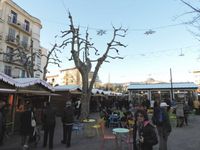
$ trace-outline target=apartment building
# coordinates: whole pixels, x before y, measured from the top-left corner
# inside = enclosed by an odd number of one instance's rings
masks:
[[[192,72],[194,80],[194,82],[198,85],[200,85],[200,70],[196,70]]]
[[[66,69],[60,70],[58,75],[55,75],[47,76],[47,82],[50,83],[55,86],[56,85],[82,85],[82,82],[81,75],[77,68],[68,68],[70,69]]]
[[[77,85],[82,86],[82,79],[81,75],[79,71],[75,66],[74,68],[70,68],[61,70],[60,69],[59,74],[55,75],[51,75],[46,77],[47,78],[47,82],[53,85],[53,86],[58,85]],[[99,78],[97,75],[96,81],[94,85],[94,87],[101,82],[99,79]],[[90,72],[89,75],[89,82],[91,81],[93,74],[93,72]]]
[[[40,31],[42,28],[41,21],[37,18],[32,16],[22,8],[15,3],[11,0],[0,0],[0,38],[0,71],[10,76],[15,78],[24,77],[33,77],[42,78],[43,74],[42,73],[42,63],[44,63],[41,56],[44,53],[46,53],[45,49],[40,47]],[[28,75],[27,71],[31,66],[35,70],[33,76]]]

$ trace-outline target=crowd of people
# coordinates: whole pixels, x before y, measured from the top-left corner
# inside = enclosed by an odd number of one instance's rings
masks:
[[[105,107],[101,108],[100,113],[100,118],[103,118],[105,121],[105,126],[109,128],[113,127],[112,122],[116,122],[115,126],[120,127],[127,128],[133,131],[133,146],[134,150],[152,150],[154,145],[159,144],[159,150],[167,150],[167,144],[168,138],[172,130],[169,116],[172,112],[176,115],[177,123],[177,127],[183,127],[184,124],[188,126],[188,115],[191,110],[186,100],[177,99],[175,104],[168,100],[161,101],[159,100],[154,102],[152,118],[149,118],[148,111],[150,107],[150,102],[147,100],[135,106],[130,102],[128,106],[124,105],[120,106],[114,103],[112,107]],[[30,101],[26,101],[24,106],[24,110],[20,118],[21,125],[20,128],[21,140],[21,144],[24,149],[29,149],[29,142],[35,142],[37,135],[37,118],[35,114],[35,111]],[[63,127],[63,138],[61,141],[61,143],[66,145],[67,148],[71,146],[71,140],[72,132],[74,121],[80,119],[81,109],[81,99],[78,98],[75,102],[71,101],[66,101],[61,118],[62,123]],[[49,149],[53,149],[54,137],[54,132],[56,124],[56,112],[48,101],[44,104],[44,108],[42,112],[42,129],[44,130],[43,143],[44,148],[48,146]],[[0,100],[0,146],[3,142],[5,127],[5,115],[3,109],[6,103]]]
[[[154,102],[152,118],[149,119],[148,114],[148,109],[150,108],[150,104],[148,100],[145,101],[138,105],[134,106],[130,103],[128,108],[122,107],[122,109],[116,109],[114,105],[111,109],[111,107],[106,107],[102,109],[99,116],[105,120],[105,124],[109,129],[110,125],[109,125],[111,121],[112,124],[112,118],[116,118],[116,122],[118,121],[119,123],[115,125],[121,127],[126,128],[133,129],[134,150],[149,150],[153,149],[152,147],[159,142],[159,150],[167,150],[167,144],[168,138],[172,130],[172,128],[170,120],[170,115],[175,115],[177,120],[176,121],[177,124],[176,127],[183,127],[184,125],[188,126],[188,116],[192,109],[188,104],[188,102],[183,99],[179,98],[177,98],[177,100],[170,101],[169,99],[166,99],[162,101],[158,100]],[[175,101],[176,103],[172,102]]]
[[[30,148],[30,144],[34,143],[35,144],[36,144],[38,135],[37,130],[38,126],[37,123],[37,119],[38,119],[35,114],[35,111],[30,101],[26,101],[24,106],[24,110],[21,114],[20,119],[20,124],[21,144],[23,149],[25,150]],[[71,142],[72,128],[75,118],[79,118],[80,116],[80,110],[81,106],[80,99],[76,101],[78,102],[73,105],[71,101],[67,101],[64,108],[63,107],[63,112],[61,118],[61,119],[63,126],[63,138],[61,141],[62,144],[66,144],[66,148],[71,146]],[[47,147],[47,145],[49,149],[53,149],[54,137],[54,132],[56,124],[56,112],[51,105],[50,102],[44,102],[44,107],[42,112],[41,121],[42,122],[41,127],[44,132],[43,141],[43,148]],[[0,114],[0,120],[1,118],[1,112]],[[1,129],[0,132],[2,132]],[[76,105],[78,104],[79,106]]]

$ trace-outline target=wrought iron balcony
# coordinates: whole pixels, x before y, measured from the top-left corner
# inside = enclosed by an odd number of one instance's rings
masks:
[[[31,35],[32,31],[31,33],[30,26],[22,22],[21,22],[13,17],[9,16],[8,17],[8,23],[14,27],[15,27],[21,30],[22,31],[23,31],[29,35]]]

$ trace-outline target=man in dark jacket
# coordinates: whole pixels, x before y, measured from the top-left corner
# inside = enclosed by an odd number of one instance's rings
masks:
[[[46,147],[48,138],[49,136],[49,149],[52,149],[53,147],[53,142],[54,132],[56,121],[55,112],[51,106],[49,102],[45,105],[47,105],[43,115],[43,120],[44,134],[44,138],[43,147]]]
[[[21,144],[23,145],[24,149],[28,149],[29,146],[28,145],[29,140],[32,135],[33,131],[33,127],[31,125],[31,121],[32,115],[30,102],[28,101],[27,101],[24,108],[24,112],[21,114],[20,121],[21,125],[20,129],[22,138],[22,142]]]
[[[64,109],[62,116],[63,127],[64,131],[63,142],[65,142],[67,147],[70,147],[71,145],[71,136],[72,130],[74,119],[74,110],[72,106],[71,105],[71,101],[67,101],[66,103],[66,107]]]

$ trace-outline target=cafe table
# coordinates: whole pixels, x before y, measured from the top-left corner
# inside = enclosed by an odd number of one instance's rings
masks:
[[[123,140],[121,139],[125,138],[123,137],[128,138],[129,130],[130,129],[124,128],[113,128],[112,132],[116,135],[117,139],[117,142],[122,149],[122,142]]]
[[[91,127],[95,124],[96,120],[94,119],[85,119],[82,121],[84,124],[84,133],[86,137],[93,137],[95,134],[95,132],[93,128]]]

